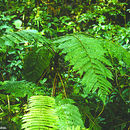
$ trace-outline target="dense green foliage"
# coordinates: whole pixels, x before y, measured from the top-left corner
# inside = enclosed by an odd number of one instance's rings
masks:
[[[113,0],[69,0],[71,1],[63,0],[2,0],[0,3],[0,127],[13,130],[28,129],[50,129],[73,130],[83,130],[87,129],[92,130],[118,130],[129,129],[129,95],[130,89],[128,88],[129,84],[129,78],[130,56],[129,52],[130,24],[128,17],[129,13],[129,1]]]

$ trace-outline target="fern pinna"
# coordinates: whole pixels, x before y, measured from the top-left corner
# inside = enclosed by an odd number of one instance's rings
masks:
[[[80,128],[84,128],[84,125],[82,120],[81,115],[77,107],[71,104],[64,104],[59,106],[58,106],[56,110],[57,110],[57,112],[59,119],[59,130],[66,130],[67,128],[67,127],[71,126],[75,126],[75,127],[79,125],[80,126],[82,127]]]
[[[106,67],[111,66],[112,66],[110,62],[110,61],[105,58],[105,54],[106,52],[101,43],[101,41],[93,38],[90,38],[83,34],[73,34],[75,35],[71,35],[63,37],[53,42],[56,43],[60,43],[59,48],[59,49],[63,49],[62,50],[61,54],[66,53],[66,55],[65,59],[69,61],[70,61],[70,65],[73,65],[73,70],[80,74],[82,78],[82,84],[85,85],[84,89],[84,93],[87,94],[90,92],[94,92],[98,90],[98,94],[103,101],[105,102],[105,98],[112,88],[112,86],[108,79],[112,79],[112,75],[111,71]]]

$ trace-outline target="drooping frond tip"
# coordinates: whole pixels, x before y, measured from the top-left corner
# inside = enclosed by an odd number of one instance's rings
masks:
[[[112,90],[112,86],[108,79],[112,79],[112,75],[111,71],[106,67],[111,66],[112,66],[109,60],[107,58],[106,60],[105,54],[106,52],[101,43],[103,41],[92,38],[90,38],[83,34],[74,34],[76,35],[71,35],[63,37],[53,42],[55,43],[60,42],[59,49],[62,49],[62,53],[66,53],[66,55],[65,59],[71,63],[69,64],[73,66],[73,70],[80,74],[83,77],[81,82],[82,82],[83,85],[85,85],[84,90],[84,92],[86,95],[92,92],[98,91],[98,94],[100,98],[104,101],[106,96],[110,91],[111,88]]]

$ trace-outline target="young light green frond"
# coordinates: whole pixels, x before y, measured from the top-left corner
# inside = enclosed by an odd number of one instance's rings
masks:
[[[48,129],[53,130],[57,130],[58,128],[58,118],[57,116],[54,107],[55,109],[55,102],[54,98],[46,96],[32,96],[29,101],[29,110],[28,108],[29,112],[28,113],[24,115],[23,119],[23,123],[22,128],[26,130],[37,130],[41,129],[48,130]]]
[[[112,87],[112,86],[108,80],[106,79],[112,79],[112,74],[108,68],[106,67],[108,66],[112,66],[109,60],[106,59],[105,55],[107,51],[103,48],[102,41],[97,39],[87,37],[86,35],[82,34],[74,34],[76,35],[72,35],[65,37],[61,37],[58,41],[54,41],[56,44],[56,42],[60,42],[59,49],[63,49],[61,53],[66,53],[66,55],[65,59],[68,61],[70,61],[70,65],[73,65],[73,70],[80,74],[83,78],[82,79],[82,85],[83,83],[86,87],[84,88],[86,93],[92,92],[96,92],[94,91],[102,89],[101,90],[106,92],[107,95]],[[103,96],[98,94],[101,98],[101,99],[105,100]],[[100,80],[101,79],[103,80]]]
[[[22,128],[26,130],[37,130],[41,129],[48,130],[65,130],[73,128],[72,130],[85,130],[83,121],[82,120],[81,115],[79,111],[78,107],[75,106],[69,103],[73,103],[73,101],[69,99],[61,100],[56,99],[56,103],[57,102],[55,105],[55,99],[52,97],[46,96],[42,96],[38,95],[40,96],[32,96],[29,101],[29,106],[28,110],[29,112],[23,116],[23,123]]]

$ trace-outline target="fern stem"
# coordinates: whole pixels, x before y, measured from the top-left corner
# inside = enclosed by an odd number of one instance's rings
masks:
[[[96,118],[96,119],[103,113],[104,109],[104,104],[103,102],[103,106],[101,111]]]
[[[90,116],[86,113],[87,116],[91,122],[95,125],[96,125],[94,121],[90,118]]]
[[[74,35],[75,38],[78,39],[81,45],[85,51],[87,56],[88,56],[89,60],[90,60],[91,64],[93,64],[91,58],[88,54],[88,52],[86,48],[84,46],[82,42],[79,38]],[[95,74],[95,70],[93,66],[92,67],[92,68],[94,71]]]
[[[118,82],[118,78],[117,69],[115,69],[115,73],[116,83],[117,87],[119,85]]]
[[[8,107],[9,113],[10,111],[10,104],[9,95],[7,95]]]
[[[45,72],[44,72],[39,80],[38,79],[37,86],[39,84],[40,80],[42,80],[44,76],[48,70],[48,67]]]
[[[1,74],[3,82],[4,81],[4,77],[2,73]]]
[[[4,112],[2,108],[0,106],[0,110],[3,112]]]
[[[56,84],[57,78],[56,80],[57,73],[56,73],[54,78],[53,87],[52,96],[55,96]]]
[[[10,115],[11,110],[10,107],[10,102],[9,95],[7,95],[8,108],[9,113],[8,117],[9,115],[9,122],[11,120]]]
[[[62,79],[58,71],[58,75],[60,79],[61,83],[63,87],[65,97],[67,98],[67,97],[64,84]]]
[[[81,44],[83,48],[86,52],[87,54],[87,51],[82,42],[78,37],[74,35],[75,38],[78,39]]]

